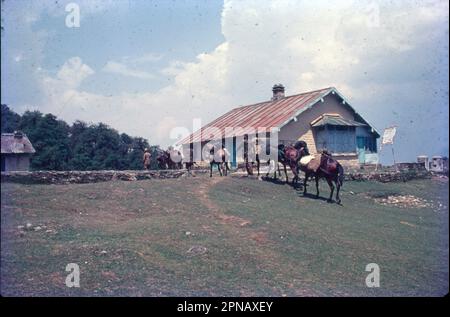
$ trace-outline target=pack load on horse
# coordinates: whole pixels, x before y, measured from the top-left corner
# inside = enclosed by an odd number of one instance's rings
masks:
[[[183,153],[178,149],[172,146],[168,146],[170,147],[167,150],[167,155],[169,158],[169,168],[172,169],[181,169],[182,167],[182,162],[184,158]]]
[[[305,173],[304,186],[304,196],[307,192],[307,179],[314,176],[316,184],[316,197],[319,197],[319,178],[325,178],[330,188],[330,194],[328,202],[332,202],[332,200],[334,189],[333,181],[336,185],[336,200],[340,205],[341,201],[339,196],[339,192],[344,180],[344,170],[342,166],[338,161],[334,159],[328,151],[324,150],[322,152],[318,157],[310,155],[302,157],[298,165],[299,169]]]
[[[184,157],[181,151],[177,149],[176,149],[172,146],[168,146],[170,147],[166,150],[158,149],[156,150],[157,154],[156,161],[157,159],[159,169],[181,169],[182,167],[182,162]]]

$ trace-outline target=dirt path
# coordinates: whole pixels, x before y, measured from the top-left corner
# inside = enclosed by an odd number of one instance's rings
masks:
[[[251,227],[252,223],[250,220],[238,216],[228,215],[209,197],[209,191],[216,186],[220,186],[220,183],[227,179],[224,177],[214,177],[205,179],[195,190],[200,201],[210,212],[211,216],[219,219],[222,225],[230,226],[231,234],[233,235],[237,234],[242,235],[254,241],[259,245],[264,245],[270,242],[266,230],[256,230]],[[203,230],[212,232],[212,230],[207,226],[203,226]]]
[[[217,204],[216,204],[210,199],[208,194],[210,189],[215,186],[218,186],[226,178],[222,177],[212,177],[203,181],[195,190],[200,201],[208,210],[212,212],[212,215],[218,218],[225,224],[231,224],[242,227],[252,224],[249,220],[236,216],[230,215],[226,215]]]

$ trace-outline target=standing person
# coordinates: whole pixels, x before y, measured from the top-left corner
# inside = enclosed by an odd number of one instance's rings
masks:
[[[148,149],[149,148],[145,148],[144,154],[143,157],[143,161],[144,169],[148,170],[150,166],[151,159],[151,155]]]

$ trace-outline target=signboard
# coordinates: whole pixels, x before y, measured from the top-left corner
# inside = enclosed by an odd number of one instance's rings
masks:
[[[396,133],[396,127],[385,128],[384,133],[382,139],[382,144],[393,144],[394,142],[394,137]]]

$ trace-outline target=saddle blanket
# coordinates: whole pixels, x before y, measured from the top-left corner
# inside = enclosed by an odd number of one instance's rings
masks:
[[[315,158],[314,155],[307,155],[309,156],[305,156],[300,159],[300,164],[305,166],[309,164],[311,160],[313,160]]]

